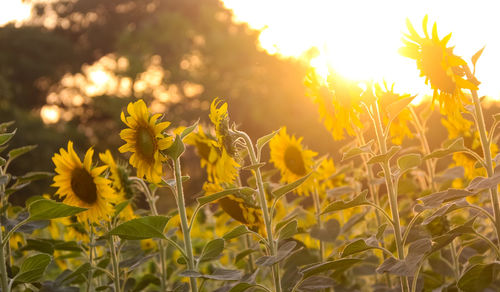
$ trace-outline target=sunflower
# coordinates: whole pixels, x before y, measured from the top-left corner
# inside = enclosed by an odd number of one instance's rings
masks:
[[[286,183],[292,182],[308,174],[312,170],[314,163],[313,157],[314,157],[318,154],[313,151],[305,149],[301,144],[302,138],[297,139],[293,136],[290,137],[286,132],[286,127],[283,127],[278,134],[273,137],[270,142],[270,160],[281,173],[281,182]],[[297,189],[297,193],[300,195],[308,193],[312,186],[308,183],[309,179]]]
[[[164,135],[162,131],[166,129],[170,124],[170,122],[157,122],[161,114],[151,115],[148,110],[143,100],[139,100],[134,103],[129,103],[127,110],[130,116],[126,117],[122,111],[121,116],[121,120],[130,128],[124,129],[120,132],[120,137],[127,143],[119,148],[119,152],[133,152],[129,161],[131,165],[137,169],[137,176],[141,178],[146,177],[147,180],[154,183],[159,183],[163,174],[162,162],[167,160],[160,152],[170,147],[172,143],[172,138]]]
[[[229,131],[229,125],[228,108],[227,104],[220,99],[216,97],[212,102],[210,109],[209,117],[214,125],[217,139],[218,147],[226,151],[230,156],[234,157],[236,154],[236,150],[233,144],[233,139]]]
[[[125,169],[118,165],[115,161],[109,150],[106,150],[105,153],[100,153],[99,157],[103,163],[109,167],[109,177],[111,180],[113,188],[117,194],[120,202],[133,198],[133,191]],[[119,217],[123,220],[130,220],[135,218],[134,212],[131,204],[130,203],[120,212]]]
[[[359,115],[362,111],[361,106],[362,90],[357,83],[344,78],[332,71],[329,72],[325,82],[321,82],[321,78],[314,68],[311,68],[308,73],[304,81],[307,91],[306,93],[318,107],[320,118],[328,131],[330,131],[335,140],[340,140],[344,138],[344,129],[348,135],[353,136],[356,134],[355,128],[363,128]]]
[[[477,86],[471,82],[463,78],[464,74],[463,70],[460,66],[467,64],[461,57],[457,56],[453,53],[453,47],[447,47],[447,44],[451,37],[451,33],[440,40],[438,36],[436,23],[434,23],[432,30],[432,36],[430,37],[427,30],[427,23],[428,19],[426,15],[423,20],[423,30],[426,37],[421,37],[416,31],[408,19],[406,23],[410,34],[404,36],[407,38],[403,40],[405,46],[399,50],[400,54],[406,57],[416,60],[417,67],[420,71],[420,76],[424,76],[426,84],[430,83],[431,87],[434,91],[433,98],[433,103],[438,100],[441,110],[450,115],[456,116],[463,108],[463,103],[469,103],[461,89],[468,89],[477,90]]]
[[[111,181],[100,175],[108,168],[108,166],[92,167],[93,148],[91,148],[86,152],[83,163],[74,151],[72,141],[68,141],[68,150],[61,148],[60,153],[56,153],[52,158],[55,165],[55,171],[57,174],[54,178],[54,182],[51,186],[58,187],[56,194],[63,199],[63,203],[74,206],[86,208],[89,210],[77,214],[82,223],[88,221],[95,222],[102,220],[108,220],[113,211],[111,202],[115,202],[117,197],[115,192],[110,185]]]
[[[389,131],[390,131],[390,135],[394,144],[401,145],[405,137],[412,138],[413,135],[408,126],[408,122],[412,119],[411,113],[409,109],[405,107],[392,122]],[[378,98],[377,100],[383,116],[384,122],[386,126],[389,121],[387,110],[386,110],[389,105],[399,100],[404,99],[410,97],[410,94],[401,94],[394,93],[394,83],[391,87],[390,90],[384,81],[384,90],[379,84],[375,84],[375,94]]]

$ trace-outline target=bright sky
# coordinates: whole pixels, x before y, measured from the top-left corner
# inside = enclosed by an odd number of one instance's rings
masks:
[[[500,33],[499,1],[477,0],[473,1],[451,0],[392,1],[326,0],[254,0],[250,1],[238,0],[223,0],[227,8],[233,10],[237,21],[248,22],[251,27],[262,30],[260,38],[262,47],[272,53],[279,53],[286,56],[298,56],[312,46],[318,47],[325,55],[336,71],[349,78],[382,80],[384,77],[388,83],[396,82],[395,90],[399,92],[429,94],[423,78],[418,78],[418,72],[414,61],[399,55],[397,51],[402,45],[401,38],[407,31],[405,21],[408,17],[418,32],[423,35],[421,22],[424,16],[429,14],[429,33],[436,20],[440,39],[452,31],[452,37],[449,45],[456,46],[454,52],[469,62],[472,55],[486,44],[486,48],[477,65],[476,75],[481,82],[480,94],[500,99]]]
[[[20,20],[28,18],[30,15],[31,5],[23,3],[18,0],[0,0],[0,26],[12,21]]]

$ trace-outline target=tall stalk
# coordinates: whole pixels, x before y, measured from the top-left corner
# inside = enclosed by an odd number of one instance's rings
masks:
[[[88,222],[90,230],[89,235],[89,260],[90,268],[88,272],[87,287],[87,292],[93,291],[92,288],[93,271],[94,249],[95,242],[94,239],[94,233],[92,223]]]
[[[322,229],[321,212],[321,204],[319,196],[317,189],[317,187],[315,187],[313,195],[313,197],[315,209],[317,223],[320,230]],[[319,257],[321,262],[323,261],[324,257],[324,249],[325,249],[323,240],[319,238]],[[316,181],[315,184],[316,186]]]
[[[0,265],[1,283],[2,291],[6,291],[9,292],[8,280],[7,275],[6,263],[5,254],[4,255],[5,250],[3,242],[2,219],[0,217]],[[6,203],[4,198],[5,194],[5,186],[4,184],[0,184],[0,196],[1,194],[0,201],[0,208],[3,208]],[[1,166],[0,169],[0,176],[4,174],[4,170]]]
[[[121,292],[120,281],[119,262],[118,262],[116,250],[115,245],[114,236],[110,235],[108,240],[110,247],[110,251],[112,262],[114,280],[115,292]],[[112,226],[110,222],[108,226],[110,231],[111,229],[112,231]]]
[[[277,244],[274,240],[272,232],[272,224],[271,219],[268,208],[262,176],[259,166],[254,171],[254,175],[257,183],[258,193],[258,199],[263,215],[266,228],[267,238],[270,249],[271,256],[277,255]],[[257,158],[252,142],[250,138],[245,132],[237,131],[236,133],[242,138],[244,139],[249,154],[251,165],[257,165],[261,162]],[[281,292],[280,276],[279,271],[278,264],[274,264],[272,267],[273,273],[273,278],[276,292]]]
[[[403,246],[399,213],[396,187],[394,184],[393,175],[390,166],[389,159],[387,159],[382,163],[382,167],[386,184],[389,202],[392,215],[392,220],[394,224],[394,232],[398,257],[400,260],[404,260],[404,246]],[[386,136],[385,138],[378,102],[373,102],[374,118],[373,122],[381,156],[387,154]],[[404,292],[409,291],[408,277],[401,277],[401,285]]]
[[[191,241],[190,232],[186,211],[184,195],[183,191],[181,169],[180,162],[180,158],[176,158],[174,161],[175,176],[176,184],[176,190],[177,192],[176,197],[179,214],[181,221],[181,226],[184,239],[185,249],[186,254],[188,258],[187,261],[188,267],[191,271],[195,269],[195,263],[192,249],[192,245]],[[191,287],[192,292],[198,292],[196,279],[191,277],[190,279]]]
[[[490,147],[491,143],[487,136],[487,132],[483,113],[477,91],[471,89],[471,91],[474,107],[474,116],[476,124],[478,130],[480,135],[480,139],[484,157],[484,161],[486,165],[486,169],[488,177],[491,177],[494,173],[493,165]],[[497,190],[497,185],[489,189],[491,202],[493,209],[493,216],[494,214],[498,243],[500,247],[500,207],[499,196]],[[465,66],[465,72],[469,80],[473,82],[478,80],[472,74],[467,66]]]

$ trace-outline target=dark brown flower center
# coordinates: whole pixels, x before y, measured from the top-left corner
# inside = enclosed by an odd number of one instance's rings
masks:
[[[137,131],[137,148],[140,155],[144,158],[149,160],[153,160],[154,158],[155,146],[155,142],[154,137],[147,128],[140,127]]]
[[[83,168],[77,168],[72,171],[71,176],[71,187],[73,191],[78,198],[84,202],[88,204],[94,204],[97,200],[97,187],[92,177],[88,171]]]
[[[300,150],[293,146],[289,146],[288,148],[287,146],[284,156],[285,164],[288,169],[292,172],[297,175],[302,176],[306,175],[306,169],[303,160],[302,154]]]

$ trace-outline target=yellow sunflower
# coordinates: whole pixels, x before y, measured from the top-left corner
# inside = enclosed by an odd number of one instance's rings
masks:
[[[441,110],[450,115],[455,115],[461,111],[463,107],[463,103],[469,103],[461,89],[468,89],[477,90],[477,86],[463,78],[464,74],[463,70],[460,66],[467,64],[461,57],[457,56],[453,53],[453,47],[446,47],[451,37],[451,33],[440,40],[438,36],[436,23],[434,23],[432,30],[432,36],[429,36],[427,29],[427,23],[428,19],[426,15],[423,20],[423,30],[426,37],[421,37],[413,27],[409,20],[407,20],[407,25],[410,35],[405,35],[406,39],[403,39],[404,45],[399,51],[401,55],[416,60],[417,66],[420,71],[420,76],[426,77],[426,84],[430,83],[431,87],[434,91],[433,99],[433,103],[438,100]]]
[[[229,129],[228,105],[219,98],[215,98],[212,102],[210,109],[209,117],[214,125],[217,139],[218,147],[226,151],[230,156],[236,156],[236,150],[233,145],[233,139],[230,134]]]
[[[325,82],[321,82],[321,78],[314,68],[311,68],[306,77],[304,83],[307,88],[306,94],[312,99],[313,103],[317,104],[320,115],[320,119],[336,141],[344,138],[344,129],[348,135],[353,136],[356,134],[355,128],[364,128],[359,116],[362,111],[361,107],[362,95],[362,90],[356,82],[346,79],[330,70]]]
[[[120,167],[115,161],[109,150],[106,150],[105,153],[100,153],[99,156],[102,162],[106,164],[109,168],[111,182],[113,188],[117,194],[120,202],[122,202],[128,199],[132,199],[133,193],[131,186],[124,168]],[[135,218],[134,211],[130,202],[119,214],[120,219],[125,220],[130,220]]]
[[[111,202],[115,202],[117,197],[115,192],[110,185],[110,181],[101,175],[109,166],[92,167],[93,148],[91,148],[86,152],[83,163],[74,151],[72,141],[68,141],[68,150],[61,148],[60,153],[56,153],[52,158],[55,165],[55,171],[57,174],[54,178],[53,186],[58,188],[55,194],[64,199],[63,203],[70,205],[89,209],[78,214],[78,218],[83,222],[89,221],[94,222],[101,220],[108,220],[113,211]]]
[[[278,134],[273,137],[270,142],[270,160],[281,173],[281,182],[286,183],[292,182],[308,174],[312,170],[314,163],[313,158],[318,154],[315,152],[304,148],[301,143],[302,138],[297,139],[293,136],[289,136],[286,132],[286,127],[283,127]],[[311,189],[310,178],[297,189],[297,193],[300,195],[307,194]]]
[[[412,138],[413,135],[408,126],[408,122],[412,119],[410,109],[406,108],[399,113],[399,114],[392,122],[389,130],[392,141],[394,144],[401,145],[405,137]],[[410,97],[410,94],[405,94],[401,95],[394,92],[394,83],[391,87],[390,90],[384,81],[384,90],[379,84],[375,84],[375,94],[381,110],[381,114],[383,115],[384,123],[386,126],[389,121],[387,110],[386,110],[389,105],[399,100]]]
[[[162,132],[170,125],[170,122],[157,122],[161,114],[151,115],[143,100],[139,100],[134,103],[129,103],[127,110],[130,116],[126,117],[124,113],[121,114],[121,120],[129,127],[120,131],[120,137],[127,143],[119,148],[119,152],[133,152],[129,161],[131,165],[137,169],[137,176],[142,178],[145,177],[149,181],[155,183],[159,183],[163,174],[162,162],[167,159],[159,152],[170,147],[172,143],[172,138],[164,135]]]

